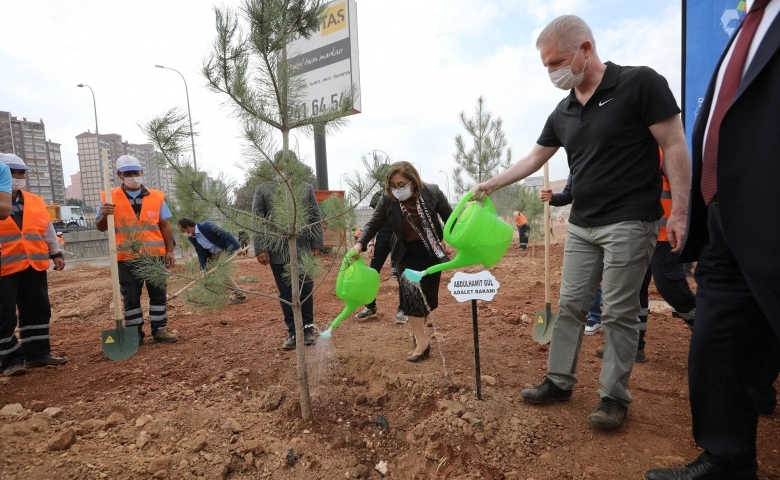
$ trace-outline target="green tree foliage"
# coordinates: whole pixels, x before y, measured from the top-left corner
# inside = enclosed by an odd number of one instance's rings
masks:
[[[352,111],[357,92],[353,86],[341,94],[341,101],[308,117],[300,107],[306,86],[301,76],[293,76],[287,66],[286,45],[291,38],[309,37],[319,28],[327,3],[321,0],[243,0],[239,8],[224,7],[215,8],[216,38],[211,52],[203,62],[202,73],[209,89],[223,98],[239,125],[245,146],[240,166],[250,177],[231,199],[235,185],[223,180],[222,186],[205,189],[199,173],[190,168],[188,158],[189,130],[180,111],[172,109],[142,125],[150,140],[160,151],[165,161],[176,173],[183,188],[189,189],[196,205],[203,201],[224,217],[234,230],[243,230],[260,235],[263,250],[274,250],[286,245],[290,252],[287,270],[292,278],[302,277],[317,278],[322,264],[307,252],[299,252],[295,240],[302,234],[319,230],[321,226],[310,223],[305,201],[306,181],[311,179],[311,169],[296,158],[289,148],[289,134],[294,128],[311,134],[315,128],[333,131],[344,125],[344,116]],[[302,416],[307,421],[312,415],[306,362],[302,340],[304,336],[301,308],[302,300],[298,282],[292,282],[292,301],[287,303],[293,308],[298,343],[296,351],[297,371]],[[344,218],[376,187],[375,173],[370,171],[362,176],[356,173],[352,176],[350,198],[343,202],[333,202],[322,209],[327,213],[321,218],[330,228]],[[249,199],[253,186],[255,191],[266,189],[273,195],[274,211],[268,216],[252,215]],[[198,301],[214,307],[222,295],[204,295]],[[212,292],[220,282],[202,279],[199,285]],[[331,258],[327,272],[337,264],[337,259]],[[260,292],[246,293],[279,299]],[[217,267],[230,268],[226,260]]]
[[[83,200],[79,199],[71,198],[67,198],[65,204],[67,206],[78,206],[83,207]]]
[[[510,166],[511,162],[511,151],[502,128],[502,121],[500,117],[494,119],[492,113],[486,110],[484,98],[480,96],[473,116],[469,118],[464,110],[460,114],[460,120],[463,127],[471,139],[471,146],[467,147],[466,142],[461,134],[456,135],[455,140],[456,151],[454,158],[458,166],[453,169],[453,176],[456,198],[459,198],[476,185],[496,175]]]

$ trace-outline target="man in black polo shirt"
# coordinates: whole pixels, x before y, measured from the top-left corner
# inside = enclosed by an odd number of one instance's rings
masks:
[[[639,290],[657,239],[662,211],[659,145],[665,152],[674,208],[667,224],[668,240],[676,253],[681,247],[685,229],[690,176],[689,158],[678,107],[665,79],[648,67],[624,67],[600,61],[591,30],[580,17],[567,15],[555,19],[541,33],[536,44],[552,81],[557,87],[570,91],[549,116],[541,135],[529,154],[501,174],[475,187],[474,192],[478,198],[533,174],[563,146],[566,152],[572,177],[572,205],[568,235],[566,239],[558,318],[554,327],[548,362],[548,374],[540,385],[521,391],[522,398],[533,403],[545,403],[569,399],[577,379],[575,372],[589,305],[601,281],[604,307],[602,323],[606,338],[599,393],[601,401],[587,419],[603,428],[615,428],[623,422],[632,399],[627,387],[637,351],[639,332]]]

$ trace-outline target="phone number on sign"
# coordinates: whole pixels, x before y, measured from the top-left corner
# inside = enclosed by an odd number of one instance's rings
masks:
[[[329,97],[323,97],[302,103],[296,109],[295,116],[299,118],[307,118],[311,116],[316,116],[324,114],[329,110],[336,110],[340,108],[344,99],[344,92],[330,95]]]

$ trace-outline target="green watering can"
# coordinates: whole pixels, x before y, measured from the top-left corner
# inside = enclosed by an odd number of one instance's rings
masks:
[[[489,268],[497,264],[507,251],[513,238],[514,228],[498,217],[492,202],[489,197],[485,197],[484,204],[476,201],[470,202],[473,195],[470,190],[460,201],[447,221],[444,228],[444,240],[458,250],[455,258],[447,262],[432,266],[422,272],[408,269],[403,272],[411,282],[419,282],[423,276],[446,270],[482,264],[485,268]]]
[[[332,321],[328,329],[319,334],[324,338],[331,338],[332,332],[344,319],[350,315],[362,305],[369,303],[376,298],[379,290],[380,282],[379,273],[366,265],[362,257],[358,256],[356,260],[351,261],[357,254],[353,249],[345,255],[336,283],[335,292],[337,297],[345,302],[345,306],[341,313]]]

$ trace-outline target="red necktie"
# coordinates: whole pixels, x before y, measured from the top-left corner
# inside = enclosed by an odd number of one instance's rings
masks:
[[[704,150],[701,189],[705,203],[709,205],[717,194],[717,163],[719,140],[719,132],[723,118],[728,110],[739,86],[748,52],[754,36],[763,16],[764,9],[770,0],[756,0],[745,18],[730,59],[723,76],[715,107],[711,114],[710,123]]]

